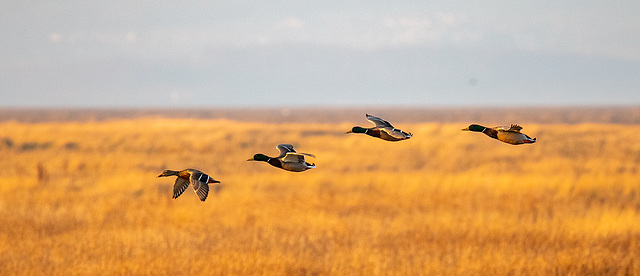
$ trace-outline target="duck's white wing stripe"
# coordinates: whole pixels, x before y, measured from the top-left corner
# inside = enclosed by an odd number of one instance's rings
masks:
[[[209,176],[203,173],[202,173],[198,179],[198,181],[206,183],[208,183],[210,178]]]
[[[209,176],[203,173],[196,179],[192,174],[191,181],[195,192],[201,201],[205,201],[208,195],[209,188],[208,184]],[[206,180],[207,182],[203,181]]]

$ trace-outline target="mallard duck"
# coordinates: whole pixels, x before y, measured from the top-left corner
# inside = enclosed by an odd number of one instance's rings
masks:
[[[270,164],[275,167],[294,172],[300,172],[308,170],[316,167],[315,164],[310,164],[305,161],[305,156],[316,157],[312,154],[304,153],[298,153],[294,150],[293,145],[289,144],[281,144],[275,147],[281,152],[277,157],[270,157],[263,154],[256,154],[251,158],[246,161],[261,161],[266,162]]]
[[[405,132],[399,129],[394,128],[389,122],[382,119],[378,117],[367,114],[366,115],[367,120],[375,125],[375,127],[369,128],[365,128],[358,126],[353,127],[353,128],[345,133],[362,133],[388,141],[399,141],[408,139],[412,137],[412,134],[409,132]]]
[[[192,169],[186,169],[181,171],[165,170],[157,177],[177,176],[174,186],[173,191],[173,199],[177,198],[183,193],[190,183],[192,184],[195,192],[201,201],[205,201],[208,195],[209,189],[208,183],[221,183],[206,174],[198,170]]]
[[[509,127],[501,126],[490,128],[475,124],[473,124],[468,127],[461,130],[468,131],[481,132],[492,138],[499,140],[503,142],[515,145],[527,143],[532,143],[536,142],[536,138],[531,138],[525,134],[519,131],[523,128],[517,124],[513,124]]]

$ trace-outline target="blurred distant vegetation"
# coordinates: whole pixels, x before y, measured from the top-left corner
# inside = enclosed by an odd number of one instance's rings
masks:
[[[125,108],[117,109],[102,109],[8,108],[0,108],[0,121],[6,121],[13,120],[21,122],[71,122],[98,121],[147,117],[207,119],[225,119],[249,122],[278,123],[289,122],[323,123],[363,121],[365,113],[373,114],[400,123],[438,122],[442,123],[453,122],[470,122],[501,125],[515,123],[523,124],[528,123],[563,123],[568,124],[589,123],[640,124],[640,106],[612,106],[610,107],[516,107],[512,108],[500,107],[436,108],[427,107],[423,108],[384,107],[361,108],[246,108],[213,108],[165,109],[143,108],[129,109]]]

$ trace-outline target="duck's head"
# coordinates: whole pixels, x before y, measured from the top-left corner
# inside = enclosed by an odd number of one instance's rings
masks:
[[[157,176],[160,177],[164,177],[177,175],[178,173],[177,171],[169,170],[165,170],[159,175]]]
[[[265,162],[269,160],[271,158],[263,154],[256,154],[251,158],[246,160],[249,161],[265,161]]]
[[[472,124],[467,127],[468,128],[461,129],[464,131],[468,131],[481,132],[485,130],[486,128],[486,127],[479,125],[475,124]]]
[[[345,133],[364,133],[368,130],[367,129],[357,126],[354,127],[350,130]]]

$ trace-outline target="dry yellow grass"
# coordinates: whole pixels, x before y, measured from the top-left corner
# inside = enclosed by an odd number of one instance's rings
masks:
[[[351,275],[523,275],[640,274],[640,144],[637,137],[640,126],[584,124],[576,125],[525,125],[524,132],[539,139],[535,145],[510,146],[477,133],[460,132],[468,123],[430,123],[397,125],[415,134],[412,139],[394,144],[365,136],[342,134],[354,124],[264,124],[216,120],[146,118],[97,122],[51,123],[22,123],[7,121],[0,124],[0,272],[4,275],[91,275],[95,274],[210,275],[222,274]],[[190,188],[179,199],[171,200],[173,179],[155,178],[164,168],[181,169],[189,167],[201,169],[224,183],[221,189],[202,204]],[[317,154],[317,168],[303,173],[289,173],[262,163],[244,161],[256,152],[275,155],[277,143],[293,143],[299,151]]]

